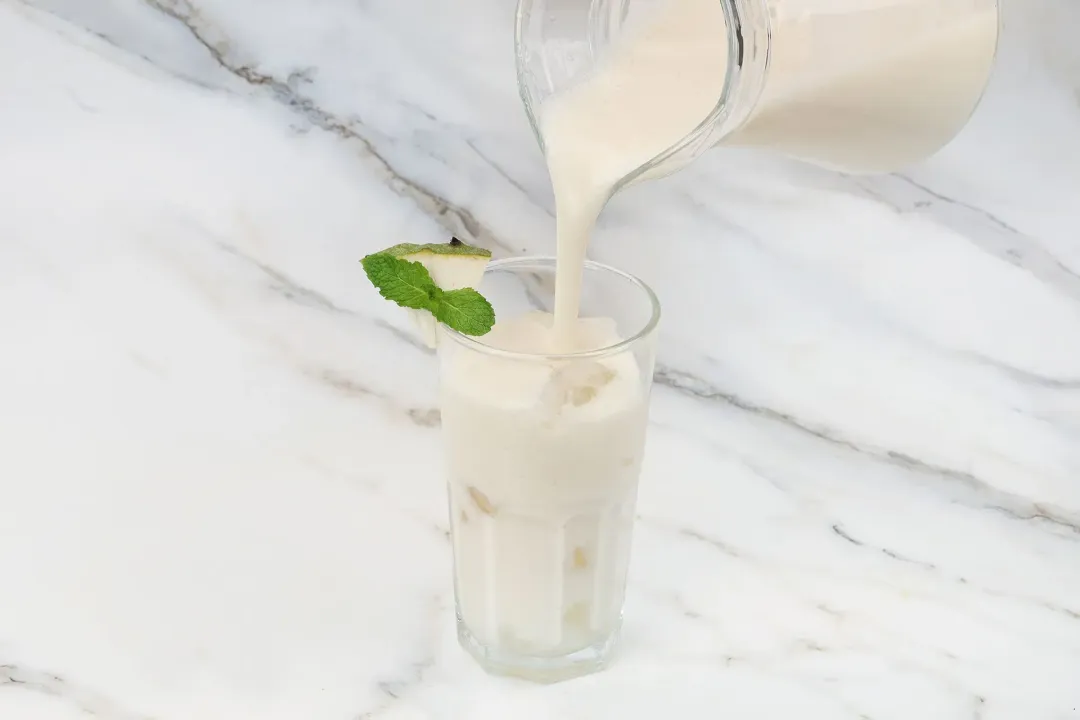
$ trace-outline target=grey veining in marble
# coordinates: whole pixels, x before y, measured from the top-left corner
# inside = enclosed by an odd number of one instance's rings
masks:
[[[1080,717],[1080,57],[1076,0],[1011,0],[995,83],[967,130],[936,157],[890,176],[850,177],[755,152],[719,150],[675,177],[633,189],[606,210],[590,254],[641,276],[660,292],[666,312],[631,574],[623,658],[610,673],[539,688],[485,677],[455,645],[433,357],[364,282],[356,259],[389,243],[437,241],[452,233],[504,255],[552,252],[552,199],[545,171],[517,100],[512,59],[512,3],[505,0],[0,0],[0,545],[0,720],[547,719],[650,717],[846,720],[1061,720]]]

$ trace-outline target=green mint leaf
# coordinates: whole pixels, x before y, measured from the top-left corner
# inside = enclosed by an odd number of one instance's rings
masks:
[[[436,310],[436,299],[440,292],[424,265],[418,262],[412,262],[383,253],[375,253],[362,259],[361,263],[369,279],[375,286],[383,297],[404,307],[421,310]]]
[[[451,328],[465,335],[478,336],[483,335],[490,331],[495,322],[495,313],[490,303],[474,289],[465,288],[451,291],[439,291],[435,297],[436,303],[433,311],[436,318]]]

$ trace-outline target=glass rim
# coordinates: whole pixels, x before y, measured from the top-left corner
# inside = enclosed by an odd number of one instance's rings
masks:
[[[534,353],[506,350],[483,343],[482,336],[471,336],[463,334],[441,323],[440,329],[460,345],[491,356],[524,361],[566,361],[601,358],[621,353],[640,341],[654,333],[661,319],[661,305],[658,297],[649,285],[636,276],[608,265],[590,260],[585,260],[584,269],[598,271],[620,277],[640,289],[648,299],[651,310],[649,319],[640,330],[627,338],[598,349],[565,353]],[[537,264],[555,268],[557,259],[553,256],[521,256],[492,261],[485,269],[484,274],[497,270]]]

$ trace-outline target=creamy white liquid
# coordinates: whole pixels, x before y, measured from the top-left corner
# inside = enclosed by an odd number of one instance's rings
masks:
[[[775,0],[772,4],[772,52],[767,83],[749,121],[722,142],[731,145],[762,147],[826,165],[861,171],[890,171],[927,157],[944,145],[969,118],[988,80],[997,44],[998,17],[990,0]]]
[[[449,462],[449,487],[456,593],[460,617],[477,642],[498,652],[536,657],[562,656],[604,641],[618,629],[626,581],[637,484],[644,441],[647,410],[645,387],[633,353],[569,362],[524,361],[444,346],[439,350],[443,362],[442,399],[443,430]],[[519,352],[546,352],[550,341],[552,316],[535,313],[501,321],[485,339],[485,344]],[[620,339],[611,319],[589,319],[576,322],[573,350],[606,348]]]
[[[723,7],[717,0],[672,0],[653,22],[644,24],[630,42],[619,43],[586,81],[545,103],[539,120],[555,195],[557,222],[556,338],[566,342],[579,309],[583,264],[590,235],[600,212],[620,180],[691,133],[711,112],[723,92],[727,56]]]
[[[966,120],[986,83],[997,39],[997,17],[987,0],[771,0],[772,56],[764,89],[746,123],[723,142],[764,147],[823,163],[865,170],[889,169],[933,153]],[[652,19],[626,32],[581,83],[546,101],[538,118],[556,201],[558,270],[555,309],[557,337],[567,339],[578,311],[583,265],[590,233],[601,210],[620,182],[692,133],[706,120],[723,96],[728,55],[725,20],[721,0],[667,0]]]
[[[514,359],[457,347],[451,341],[440,346],[443,369],[443,430],[448,448],[456,591],[461,618],[473,638],[488,651],[537,657],[560,656],[606,641],[618,627],[628,565],[634,501],[646,426],[647,386],[632,352],[577,362]],[[775,146],[808,157],[862,162],[867,167],[928,151],[962,119],[983,83],[997,28],[992,13],[972,16],[958,0],[832,0],[832,20],[801,11],[822,7],[823,0],[771,2],[777,46],[770,82],[749,122],[730,141]],[[612,320],[578,318],[586,245],[600,210],[623,179],[694,131],[707,118],[722,95],[727,57],[723,12],[720,0],[669,0],[660,13],[623,39],[584,82],[544,104],[540,124],[557,203],[558,261],[554,315],[502,317],[484,344],[524,353],[569,352],[606,347],[620,340]],[[935,111],[902,118],[909,105],[897,100],[914,91],[927,94]],[[875,63],[852,66],[846,59],[867,56],[866,46],[881,49]],[[927,8],[943,10],[939,23],[926,23]],[[934,82],[927,67],[949,68]]]

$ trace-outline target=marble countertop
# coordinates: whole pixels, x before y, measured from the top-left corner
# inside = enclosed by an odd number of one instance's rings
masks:
[[[719,151],[677,176],[632,190],[606,212],[591,255],[640,275],[657,289],[667,308],[629,590],[623,659],[609,673],[546,688],[485,677],[455,645],[433,357],[407,335],[405,317],[371,292],[356,259],[396,241],[437,242],[452,232],[504,255],[552,252],[552,201],[545,171],[515,94],[509,0],[0,0],[0,720],[318,720],[694,718],[849,720],[1062,720],[1080,717],[1080,50],[1074,49],[1080,9],[1075,0],[1013,1],[995,85],[967,131],[935,158],[900,174],[848,177],[749,151]]]

